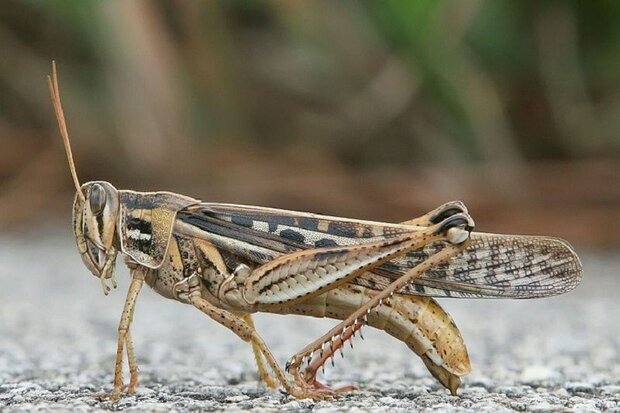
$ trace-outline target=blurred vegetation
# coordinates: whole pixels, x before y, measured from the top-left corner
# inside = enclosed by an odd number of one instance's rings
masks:
[[[40,207],[55,208],[52,198],[71,189],[45,82],[52,58],[58,62],[63,99],[81,180],[104,179],[135,189],[172,189],[211,200],[262,204],[382,219],[405,219],[450,198],[462,198],[479,206],[480,216],[504,228],[532,230],[538,222],[556,229],[569,217],[581,219],[581,228],[563,233],[599,245],[619,245],[618,234],[603,234],[605,223],[620,216],[620,181],[615,174],[620,156],[620,1],[460,1],[456,0],[378,1],[67,1],[5,0],[0,10],[0,223],[9,224],[40,215]]]

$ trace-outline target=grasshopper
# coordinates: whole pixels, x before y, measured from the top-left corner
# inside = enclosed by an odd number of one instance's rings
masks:
[[[405,343],[423,362],[435,378],[455,395],[463,377],[471,368],[467,350],[456,324],[433,298],[438,297],[488,298],[498,297],[531,298],[560,294],[575,288],[583,275],[580,260],[567,241],[549,237],[504,235],[474,232],[474,222],[463,202],[449,202],[417,218],[396,224],[343,218],[262,207],[207,202],[170,192],[140,192],[118,189],[104,180],[80,184],[75,168],[60,97],[55,64],[48,84],[76,191],[73,207],[73,227],[78,250],[86,267],[100,280],[105,295],[115,286],[115,260],[120,252],[132,276],[119,325],[113,391],[106,396],[116,400],[125,392],[134,393],[138,384],[138,368],[130,331],[136,301],[144,282],[164,297],[193,306],[233,332],[252,346],[260,377],[271,389],[281,386],[294,397],[324,399],[355,387],[333,389],[317,380],[317,372],[368,325],[384,331]],[[252,314],[258,312],[325,317],[342,320],[333,328],[293,356],[282,369],[253,325]],[[125,387],[122,375],[124,353],[129,363],[130,381]]]

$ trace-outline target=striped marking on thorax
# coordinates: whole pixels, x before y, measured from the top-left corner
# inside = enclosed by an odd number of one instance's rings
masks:
[[[135,244],[140,251],[147,252],[151,246],[153,233],[152,218],[152,211],[149,209],[132,209],[127,215],[126,226],[127,228],[126,233],[126,237]]]

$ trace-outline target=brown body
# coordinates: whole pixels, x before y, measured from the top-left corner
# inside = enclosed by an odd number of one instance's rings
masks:
[[[144,193],[118,190],[108,182],[98,181],[80,185],[74,166],[58,88],[56,73],[53,65],[53,77],[49,79],[51,95],[77,193],[73,209],[73,224],[78,250],[86,266],[101,282],[105,293],[115,286],[115,263],[118,252],[123,255],[132,277],[118,329],[118,340],[113,391],[107,396],[117,400],[124,389],[133,394],[138,384],[137,363],[130,332],[136,301],[144,281],[164,297],[192,305],[251,344],[261,377],[269,387],[281,386],[295,397],[326,398],[338,393],[315,380],[317,371],[366,325],[385,331],[403,342],[419,356],[433,375],[455,395],[461,377],[471,370],[465,346],[456,325],[432,297],[493,297],[536,298],[562,293],[575,287],[582,276],[581,264],[571,247],[564,241],[552,238],[472,233],[474,222],[461,202],[447,203],[424,215],[400,224],[364,221],[267,208],[201,202],[192,198],[168,192]],[[342,320],[336,326],[293,356],[286,366],[294,381],[281,368],[254,327],[251,314],[259,311],[280,314],[296,314]],[[123,354],[127,355],[131,378],[127,387],[122,383]]]
[[[130,367],[137,365],[129,338],[129,326],[136,298],[143,280],[164,297],[195,306],[252,344],[261,377],[269,386],[281,385],[294,396],[324,398],[336,392],[316,380],[318,370],[366,325],[382,330],[402,341],[420,357],[432,375],[455,395],[462,377],[471,370],[465,345],[457,327],[432,296],[529,298],[561,293],[574,287],[579,281],[581,266],[573,251],[564,241],[551,238],[471,233],[473,222],[460,202],[447,203],[416,219],[397,224],[364,221],[267,208],[209,203],[167,192],[147,193],[117,190],[109,183],[99,181],[82,185],[85,201],[76,195],[74,222],[79,247],[86,264],[103,281],[113,277],[114,260],[117,249],[124,257],[134,277],[121,322],[114,395],[120,394],[122,353],[126,344]],[[251,314],[256,312],[304,315],[342,320],[339,324],[292,357],[286,367],[295,380],[290,382],[254,328]],[[103,193],[114,202],[101,209],[91,199],[99,200]],[[104,221],[110,216],[117,230],[109,241],[109,226]],[[137,384],[137,372],[132,374],[132,382]],[[265,363],[270,367],[276,378],[268,373]]]

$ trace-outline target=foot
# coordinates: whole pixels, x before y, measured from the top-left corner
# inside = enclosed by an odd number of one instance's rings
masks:
[[[96,398],[102,401],[110,401],[114,402],[119,401],[122,395],[122,389],[120,388],[115,388],[113,391],[108,393],[106,392],[99,393],[95,394],[95,398]]]
[[[332,388],[332,387],[322,383],[315,379],[314,378],[310,384],[314,388],[329,392],[333,394],[340,394],[357,390],[357,387],[354,385],[348,385],[336,388]]]
[[[134,395],[136,392],[138,385],[138,381],[136,380],[131,380],[129,384],[125,387],[122,389],[125,390],[128,395]]]
[[[259,372],[259,374],[260,378],[265,385],[269,388],[274,389],[278,388],[278,384],[272,376],[265,372],[264,371],[264,375],[263,372]]]
[[[120,386],[116,386],[112,391],[108,393],[104,392],[95,394],[95,397],[101,400],[117,401],[121,398],[123,394],[131,395],[135,395],[138,385],[138,379],[131,378],[129,385],[121,384]]]
[[[308,398],[315,400],[328,400],[333,398],[338,394],[326,386],[323,388],[316,387],[308,383],[304,384],[299,386],[292,389],[288,389],[289,394],[299,399],[303,399]]]
[[[352,391],[357,390],[357,387],[350,385],[334,388],[322,383],[316,379],[316,372],[311,372],[307,368],[303,375],[298,368],[290,369],[290,371],[302,395],[301,398],[310,398],[322,400],[333,398],[340,394]],[[301,397],[292,393],[296,397]]]

